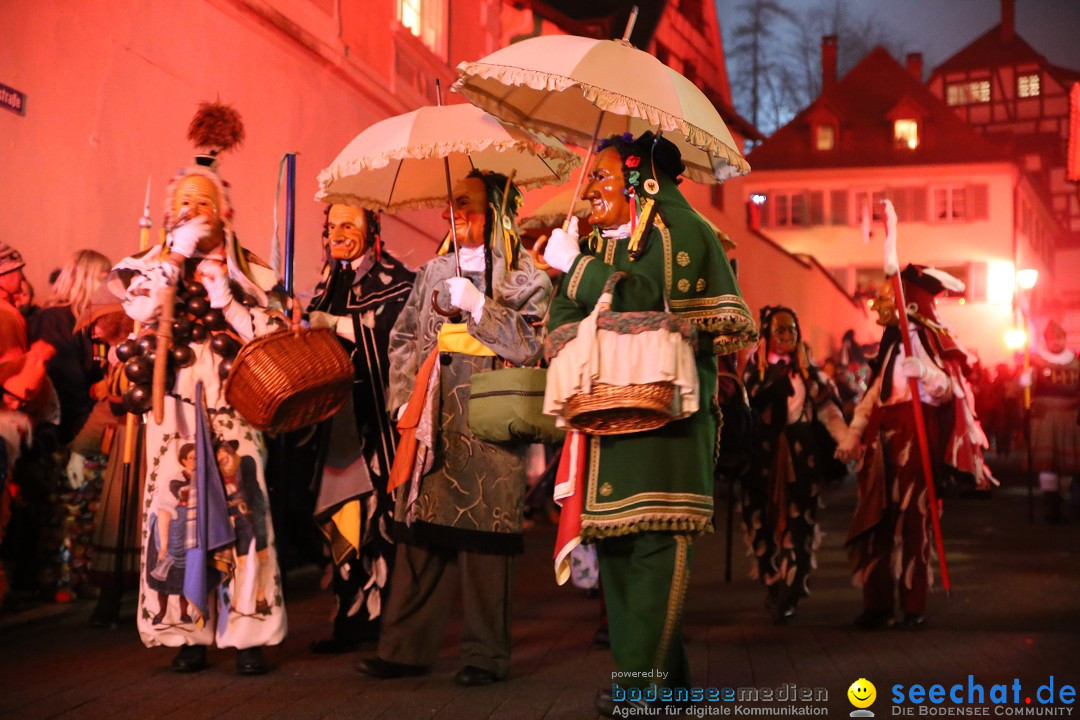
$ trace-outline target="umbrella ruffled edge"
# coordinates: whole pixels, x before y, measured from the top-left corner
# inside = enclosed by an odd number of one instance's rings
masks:
[[[544,177],[525,179],[515,178],[515,184],[523,191],[566,181],[574,169],[581,164],[582,158],[571,150],[564,151],[539,141],[524,144],[519,140],[499,140],[491,139],[467,148],[465,142],[437,143],[383,153],[371,158],[353,160],[332,172],[330,167],[323,169],[318,176],[319,189],[315,195],[315,200],[329,204],[347,204],[376,211],[395,212],[403,210],[415,210],[443,206],[448,199],[443,195],[387,205],[378,200],[349,193],[329,193],[326,188],[333,182],[345,176],[369,170],[385,167],[395,160],[424,159],[447,156],[455,152],[467,153],[485,151],[493,148],[499,152],[522,148],[543,158],[554,175],[550,178]]]
[[[576,85],[580,87],[586,99],[604,111],[636,117],[666,131],[679,130],[688,142],[712,156],[725,161],[730,173],[713,171],[712,177],[717,180],[748,174],[752,168],[741,154],[713,135],[668,112],[621,94],[558,75],[508,66],[474,62],[463,62],[458,65],[459,77],[452,87],[482,109],[503,118],[497,111],[500,106],[499,100],[468,86],[468,79],[471,75],[485,80],[492,79],[508,86],[525,86],[531,89],[563,92]],[[538,126],[541,131],[558,135],[557,128]],[[505,118],[517,124],[522,124],[525,118]]]

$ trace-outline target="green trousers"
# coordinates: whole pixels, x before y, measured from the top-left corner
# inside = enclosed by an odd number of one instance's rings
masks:
[[[624,676],[612,679],[622,686],[646,687],[651,684],[670,687],[690,687],[689,663],[682,635],[682,614],[689,581],[693,539],[691,535],[656,532],[647,532],[596,541],[610,634],[610,645],[617,669],[622,673],[644,673],[640,676]]]

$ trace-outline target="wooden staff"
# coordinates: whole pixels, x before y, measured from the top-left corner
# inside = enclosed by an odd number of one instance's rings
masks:
[[[941,528],[936,491],[923,410],[919,392],[919,382],[917,378],[909,377],[908,384],[911,397],[921,461],[927,492],[929,509],[942,580],[942,584],[947,596],[951,588]],[[882,201],[885,205],[886,223],[886,274],[891,274],[903,347],[906,357],[915,357],[909,331],[906,307],[896,248],[896,227],[897,217],[891,201],[886,199]]]

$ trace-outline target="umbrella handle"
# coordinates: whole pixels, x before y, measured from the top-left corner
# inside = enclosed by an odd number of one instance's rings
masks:
[[[433,310],[440,316],[452,319],[458,318],[460,314],[460,310],[445,310],[439,305],[438,301],[439,291],[434,289],[431,299],[431,305]]]
[[[584,179],[589,170],[589,164],[591,160],[605,111],[601,110],[598,116],[595,128],[592,134],[592,138],[588,146],[586,156],[573,193],[570,202],[570,206],[565,220],[562,226],[562,230],[566,231],[574,214],[574,209],[583,184]]]

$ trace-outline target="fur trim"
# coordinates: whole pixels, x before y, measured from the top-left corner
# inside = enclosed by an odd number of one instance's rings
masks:
[[[202,102],[188,127],[187,137],[199,149],[204,149],[216,154],[240,145],[246,136],[240,115],[233,107],[217,102]]]

